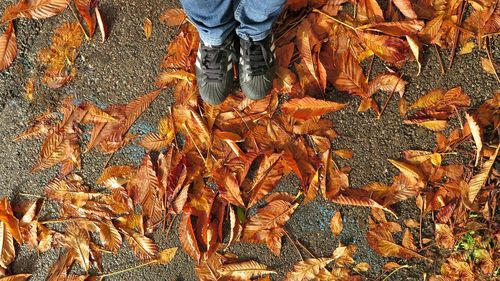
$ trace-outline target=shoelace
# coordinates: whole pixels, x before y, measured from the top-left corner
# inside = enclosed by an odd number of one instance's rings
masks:
[[[205,77],[207,81],[221,81],[225,70],[221,71],[221,65],[222,61],[227,55],[227,53],[233,52],[226,46],[213,47],[209,46],[201,46],[202,50],[201,51],[203,55],[201,62],[204,68],[203,72]]]
[[[250,75],[255,76],[262,75],[271,67],[272,63],[272,54],[270,57],[271,51],[267,46],[265,46],[263,42],[255,42],[250,40],[248,44],[243,55],[243,58],[247,63]]]

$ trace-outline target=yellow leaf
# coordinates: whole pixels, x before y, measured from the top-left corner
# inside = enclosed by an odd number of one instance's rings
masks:
[[[144,21],[144,25],[143,27],[145,36],[147,40],[149,40],[152,34],[153,26],[151,20],[148,18],[147,17]]]
[[[358,272],[365,272],[369,270],[370,269],[370,265],[369,264],[365,262],[360,262],[362,263],[357,264],[353,269]]]
[[[157,262],[160,264],[167,264],[173,259],[176,254],[178,248],[176,247],[172,248],[169,248],[164,250],[160,252],[158,259],[157,257]]]
[[[301,261],[294,265],[292,271],[288,272],[284,280],[287,281],[292,281],[313,280],[322,269],[328,264],[333,261],[333,258],[312,258]]]
[[[472,41],[468,41],[462,46],[459,52],[460,55],[468,54],[472,52],[475,46],[475,43]]]
[[[410,107],[410,109],[416,109],[428,107],[435,104],[436,103],[443,98],[444,94],[444,90],[440,89],[434,89],[423,96],[417,99]]]
[[[417,123],[417,125],[418,125],[433,131],[440,131],[445,130],[447,125],[447,121],[445,120],[431,120],[429,121],[425,121]]]

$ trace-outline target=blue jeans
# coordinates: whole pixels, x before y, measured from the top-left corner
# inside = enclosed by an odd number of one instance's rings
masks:
[[[281,12],[285,4],[286,0],[181,0],[181,3],[187,15],[197,28],[201,39],[205,45],[221,45],[234,29],[240,38],[247,40],[259,41],[265,39],[271,32],[272,25]]]

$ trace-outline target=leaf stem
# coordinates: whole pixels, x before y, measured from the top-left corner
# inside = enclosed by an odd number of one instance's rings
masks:
[[[398,79],[390,94],[384,104],[382,108],[381,109],[380,113],[378,115],[378,119],[380,119],[386,108],[388,104],[396,90],[399,83],[400,82],[403,75],[404,74],[401,74]]]
[[[47,199],[46,197],[38,195],[31,194],[25,193],[18,193],[18,195],[27,197],[31,197],[43,199]]]
[[[315,8],[311,11],[321,14],[334,21],[351,29],[354,31],[358,30],[354,27],[335,18],[322,11]]]
[[[87,33],[80,21],[80,20],[76,14],[70,2],[71,1],[65,1],[68,3],[68,7],[70,8],[72,14],[75,18],[77,21],[79,26],[83,32],[87,41],[89,41],[91,39],[89,35]]]
[[[127,268],[117,271],[105,274],[99,276],[101,279],[105,277],[108,277],[121,274],[124,273],[138,269],[149,265],[158,263],[158,262],[156,259],[142,264]]]
[[[401,269],[406,268],[411,268],[414,266],[404,265],[402,266],[401,266],[395,269],[385,277],[382,281],[383,281],[387,280],[390,276]]]

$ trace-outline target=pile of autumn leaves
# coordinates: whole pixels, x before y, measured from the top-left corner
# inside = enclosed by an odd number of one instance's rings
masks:
[[[1,256],[3,269],[15,258],[13,238],[19,243],[42,252],[56,246],[66,249],[50,270],[49,280],[84,280],[106,276],[89,276],[88,271],[91,267],[101,272],[101,251],[117,252],[125,240],[139,259],[166,264],[175,254],[175,248],[161,251],[147,235],[159,228],[166,230],[180,216],[179,238],[184,251],[196,262],[195,271],[200,280],[267,280],[273,271],[256,261],[242,260],[224,250],[236,241],[265,244],[273,254],[280,255],[283,236],[287,235],[286,223],[300,204],[306,204],[319,196],[335,203],[372,208],[367,239],[370,246],[382,256],[434,260],[432,249],[441,248],[454,250],[440,269],[441,278],[491,276],[494,272],[494,253],[499,244],[494,221],[496,172],[490,173],[498,152],[500,93],[487,101],[446,137],[442,132],[450,118],[458,117],[471,104],[468,95],[459,87],[447,90],[435,89],[409,106],[404,99],[406,81],[396,73],[383,73],[368,82],[359,62],[375,55],[390,66],[400,66],[413,56],[420,66],[420,42],[453,49],[477,37],[478,46],[488,48],[488,38],[497,31],[498,5],[488,1],[472,4],[473,11],[467,19],[460,18],[466,2],[390,1],[385,14],[375,1],[363,0],[352,3],[356,8],[354,17],[342,10],[345,1],[290,1],[276,29],[278,69],[273,91],[263,100],[251,101],[238,92],[233,94],[220,106],[214,107],[200,102],[195,83],[194,63],[199,40],[195,28],[187,22],[183,11],[176,9],[165,11],[160,20],[169,25],[180,25],[179,35],[170,43],[156,84],[161,89],[146,94],[125,105],[111,105],[104,109],[68,97],[57,111],[43,114],[17,139],[38,138],[44,140],[34,172],[60,164],[60,174],[45,188],[45,199],[21,204],[16,219],[7,201],[3,201],[0,227],[7,238]],[[372,183],[360,188],[350,188],[348,177],[349,167],[338,167],[334,158],[351,158],[353,153],[346,149],[331,149],[331,141],[337,136],[331,120],[320,118],[325,114],[342,109],[345,105],[325,100],[327,83],[361,98],[360,111],[372,108],[379,117],[384,112],[372,97],[378,90],[400,95],[399,109],[408,124],[417,124],[435,131],[437,145],[434,151],[404,151],[402,160],[389,160],[400,172],[390,185]],[[126,166],[107,166],[97,182],[101,190],[90,189],[73,171],[80,168],[81,146],[84,133],[91,135],[85,151],[96,148],[105,153],[113,153],[141,137],[128,133],[131,126],[164,89],[173,86],[175,103],[159,122],[157,131],[147,135],[136,142],[148,151],[139,167]],[[356,245],[339,245],[331,257],[309,258],[298,262],[286,276],[286,280],[330,280],[361,279],[369,264],[353,262]],[[415,236],[422,222],[405,221],[406,228],[386,218],[384,211],[396,216],[390,205],[414,198],[421,212],[421,220],[432,213],[436,215],[435,237]],[[66,25],[53,41],[54,52],[46,51],[42,61],[49,65],[63,54],[73,61],[77,57],[74,51],[81,42],[80,24]],[[464,165],[443,165],[442,157],[459,151],[471,138],[476,146],[475,163],[478,168],[474,174]],[[53,222],[38,221],[40,210],[46,200],[57,203],[60,211],[58,220],[66,221],[64,232],[47,227]],[[281,179],[293,172],[301,182],[297,195],[274,191]],[[337,236],[342,230],[342,214],[336,213],[332,219],[332,232]],[[95,28],[95,2],[87,1],[92,21],[86,23]],[[79,276],[70,275],[73,264],[78,264],[86,273]],[[51,72],[72,74],[65,64]],[[475,242],[463,248],[464,232]],[[388,271],[401,268],[391,261],[383,267]],[[37,18],[36,8],[31,7],[31,18]],[[59,6],[52,4],[39,11],[46,11]],[[403,232],[401,243],[395,237],[397,232]],[[35,2],[41,5],[57,1],[44,0]],[[91,233],[98,233],[99,241],[93,239]],[[15,17],[28,17],[25,11]]]

